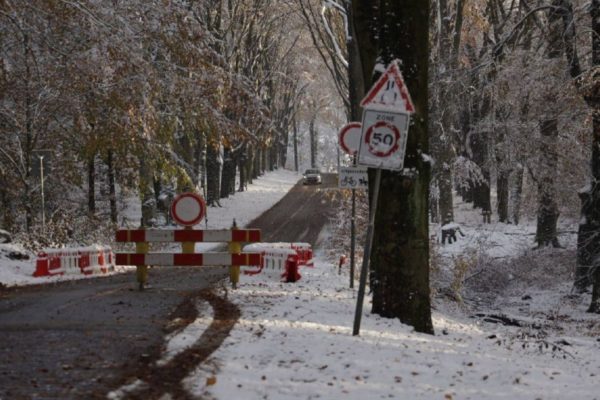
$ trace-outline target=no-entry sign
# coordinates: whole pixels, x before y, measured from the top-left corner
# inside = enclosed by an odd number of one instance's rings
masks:
[[[393,170],[399,170],[403,168],[409,120],[409,114],[400,112],[387,111],[372,109],[365,109],[363,113],[362,134],[358,155],[358,164],[360,165]]]
[[[204,217],[206,213],[206,205],[204,200],[200,195],[193,193],[183,193],[176,196],[171,206],[171,213],[174,221],[183,226],[193,226],[200,222]]]
[[[339,143],[342,150],[348,154],[352,155],[356,154],[359,148],[360,139],[361,135],[361,122],[351,122],[342,128],[339,133]]]

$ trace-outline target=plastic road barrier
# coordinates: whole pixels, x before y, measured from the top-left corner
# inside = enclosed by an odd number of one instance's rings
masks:
[[[244,270],[243,273],[247,275],[253,275],[261,273],[264,269],[268,270],[270,269],[283,271],[281,277],[287,282],[294,282],[300,279],[300,275],[297,270],[301,266],[314,267],[312,256],[313,256],[311,245],[307,243],[288,243],[280,242],[278,243],[256,243],[250,244],[244,247],[244,251],[260,252],[262,256],[262,263],[258,269],[250,270]]]
[[[81,274],[88,275],[96,273],[105,273],[114,270],[114,259],[112,249],[107,246],[90,246],[79,248],[45,249],[39,253],[36,262],[36,269],[33,274],[34,277],[38,277],[69,274]]]

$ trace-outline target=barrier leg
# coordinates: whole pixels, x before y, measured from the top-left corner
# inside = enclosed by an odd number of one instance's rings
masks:
[[[40,252],[36,261],[36,269],[33,275],[34,277],[47,276],[49,275],[49,265],[48,256],[45,252]]]
[[[232,265],[229,270],[230,274],[230,279],[233,289],[236,289],[239,281],[240,273],[240,265]],[[237,254],[241,253],[241,242],[230,242],[228,246],[230,254]]]
[[[147,284],[148,274],[148,265],[137,265],[136,268],[136,276],[138,284],[139,290],[143,290]],[[147,254],[149,251],[149,243],[145,242],[136,242],[136,253],[143,254]]]
[[[148,266],[144,265],[140,265],[136,266],[136,276],[139,290],[144,290],[145,287],[147,282],[148,272]]]

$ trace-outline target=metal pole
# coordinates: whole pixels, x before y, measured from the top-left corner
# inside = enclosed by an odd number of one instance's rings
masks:
[[[372,245],[375,216],[377,208],[381,176],[381,170],[379,167],[376,172],[376,178],[374,186],[374,190],[369,222],[365,244],[363,259],[360,276],[358,295],[353,330],[353,335],[355,336],[359,334],[366,283],[370,254]]]
[[[352,189],[352,198],[351,221],[351,239],[350,262],[350,288],[354,288],[354,282],[355,260],[355,197],[356,189]]]
[[[355,259],[355,247],[356,237],[355,231],[356,199],[356,189],[352,189],[352,198],[351,221],[351,241],[350,264],[350,288],[354,288]],[[357,155],[354,153],[352,165],[355,167],[357,166]]]
[[[39,158],[40,162],[40,169],[41,185],[41,189],[42,221],[42,231],[45,232],[45,204],[44,183],[44,173],[43,162],[44,156],[40,154]]]

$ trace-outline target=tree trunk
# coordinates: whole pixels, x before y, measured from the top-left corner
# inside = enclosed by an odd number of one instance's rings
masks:
[[[87,160],[88,180],[88,213],[90,216],[94,216],[96,210],[95,193],[95,180],[96,176],[95,167],[95,156],[93,155]]]
[[[544,120],[541,125],[540,164],[538,182],[538,204],[537,223],[536,240],[538,247],[548,246],[559,247],[557,232],[557,223],[559,215],[556,199],[556,192],[554,176],[557,163],[556,144],[558,136],[558,128],[556,119]]]
[[[246,170],[248,145],[244,144],[240,150],[239,156],[236,159],[237,167],[239,171],[239,181],[238,192],[242,192],[245,191],[246,184],[247,168]]]
[[[221,185],[220,198],[228,198],[230,194],[233,194],[232,187],[235,189],[235,163],[233,158],[232,153],[230,148],[226,147],[223,154],[223,164],[221,177],[222,177]]]
[[[432,179],[432,183],[430,184],[429,205],[430,223],[441,223],[440,213],[439,206],[439,184],[436,180]]]
[[[317,148],[318,132],[315,126],[316,119],[318,114],[315,113],[311,119],[309,124],[310,146],[310,156],[311,164],[310,164],[312,168],[318,168],[317,161]]]
[[[590,90],[590,94],[586,100],[593,110],[593,131],[591,164],[592,178],[590,202],[590,206],[587,213],[583,215],[584,219],[595,226],[595,234],[594,239],[587,249],[587,251],[592,251],[595,269],[591,306],[587,311],[595,313],[600,313],[600,80],[597,79],[597,73],[592,72],[592,76],[596,77],[593,81],[594,90]],[[600,0],[592,0],[590,7],[590,14],[592,22],[592,63],[594,67],[600,66]]]
[[[254,153],[253,166],[253,173],[252,175],[255,179],[262,175],[261,169],[262,161],[262,146],[261,146],[256,149]]]
[[[218,141],[214,141],[207,143],[206,170],[207,168],[207,200],[206,198],[207,205],[212,206],[219,205],[219,201],[221,186],[221,166],[222,162],[220,158],[220,150]]]
[[[194,175],[193,182],[196,188],[201,188],[205,198],[206,196],[206,135],[201,131],[197,131],[196,136],[194,152]]]
[[[350,110],[349,121],[361,121],[360,101],[366,92],[361,61],[360,56],[360,52],[356,38],[356,34],[355,23],[353,15],[352,2],[346,2],[346,9],[348,24],[347,40],[348,62],[348,87],[350,103]]]
[[[498,172],[497,183],[497,204],[498,218],[499,222],[505,223],[509,223],[509,214],[508,210],[509,202],[509,183],[510,171],[504,170],[499,164],[500,171]]]
[[[591,313],[595,313],[600,314],[600,266],[597,265],[595,269],[594,275],[594,279],[592,295],[592,300],[589,308],[587,311]]]
[[[140,223],[141,228],[151,226],[154,224],[156,212],[156,203],[152,187],[153,175],[149,166],[142,156],[139,162],[139,190],[141,202],[141,207],[142,215]]]
[[[0,180],[0,201],[2,212],[2,227],[8,231],[12,231],[14,227],[14,219],[15,211],[13,208],[13,201],[8,191],[8,183],[5,179],[4,175]]]
[[[116,198],[116,189],[115,174],[113,158],[113,151],[112,149],[108,151],[107,160],[107,169],[109,189],[109,194],[110,212],[111,222],[115,224],[117,223],[118,219],[117,205]]]
[[[260,175],[263,175],[268,169],[267,170],[268,162],[267,164],[269,152],[270,147],[265,147],[261,149],[261,162]]]
[[[294,114],[293,121],[293,142],[294,164],[294,171],[298,172],[299,170],[298,153],[298,129],[297,120]]]
[[[523,184],[524,168],[519,164],[518,164],[514,174],[514,181],[511,194],[512,214],[512,222],[516,225],[518,225],[520,220],[520,211],[521,205]]]
[[[488,165],[488,132],[480,132],[470,135],[470,146],[472,153],[472,160],[480,167],[484,181],[471,182],[473,204],[475,208],[480,208],[484,214],[487,213],[491,213],[490,179],[490,175]]]
[[[420,155],[428,152],[428,88],[428,28],[429,7],[420,0],[407,0],[402,2],[382,0],[380,6],[379,35],[381,55],[384,61],[389,62],[396,58],[402,60],[404,78],[417,110],[412,119],[406,150],[405,167],[415,172],[404,176],[392,171],[383,171],[375,224],[371,262],[373,273],[371,283],[373,294],[373,312],[385,317],[399,318],[401,322],[411,325],[419,332],[433,333],[430,306],[429,273],[428,197],[430,174],[430,165]]]
[[[446,162],[440,169],[438,177],[439,197],[439,209],[442,225],[447,224],[454,221],[453,205],[452,182],[452,175],[450,167]]]

